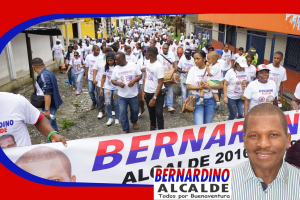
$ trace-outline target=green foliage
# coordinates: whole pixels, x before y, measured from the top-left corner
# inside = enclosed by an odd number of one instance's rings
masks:
[[[142,23],[141,19],[139,19],[136,15],[133,19],[133,20],[139,22],[137,23]]]
[[[76,99],[75,107],[79,107],[81,103],[81,100],[80,99]]]
[[[74,125],[78,122],[71,120],[69,120],[65,118],[64,118],[61,120],[57,122],[62,126],[62,129],[67,130],[73,125]]]

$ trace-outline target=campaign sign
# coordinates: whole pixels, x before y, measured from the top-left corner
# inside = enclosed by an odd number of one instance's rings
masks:
[[[156,200],[165,199],[231,199],[231,168],[158,168],[155,169],[154,184],[154,197]]]

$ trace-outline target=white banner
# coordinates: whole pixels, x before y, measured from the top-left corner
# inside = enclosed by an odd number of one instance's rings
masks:
[[[243,133],[243,119],[215,123],[156,131],[99,137],[68,141],[68,147],[64,147],[61,143],[55,143],[11,148],[3,150],[11,160],[23,169],[33,174],[41,177],[58,181],[68,181],[101,183],[134,184],[146,184],[153,185],[153,181],[154,167],[167,168],[165,167],[183,168],[194,167],[221,168],[232,167],[247,160],[246,152],[243,147],[242,135]],[[299,114],[294,111],[289,111],[284,113],[287,115],[289,131],[292,135],[292,143],[300,139],[299,126]],[[56,176],[56,180],[53,174],[53,169],[57,169]],[[66,176],[60,175],[68,172]],[[60,172],[57,170],[63,168]]]

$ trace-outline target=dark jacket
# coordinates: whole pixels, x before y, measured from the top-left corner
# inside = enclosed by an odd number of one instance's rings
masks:
[[[62,103],[63,103],[59,93],[58,85],[57,84],[57,80],[54,74],[45,68],[41,71],[41,72],[37,77],[37,82],[44,94],[51,95],[51,102],[50,107],[55,107],[57,110]]]

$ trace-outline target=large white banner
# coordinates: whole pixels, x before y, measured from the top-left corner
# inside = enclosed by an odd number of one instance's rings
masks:
[[[96,183],[139,184],[145,184],[154,185],[153,177],[154,167],[172,167],[176,168],[199,167],[222,168],[234,166],[247,160],[247,154],[243,147],[243,142],[242,138],[243,130],[243,119],[215,123],[171,129],[121,135],[106,136],[68,141],[68,147],[64,147],[61,143],[55,143],[11,148],[3,150],[9,158],[21,168],[35,175],[52,180],[61,181],[91,182]],[[293,111],[285,112],[288,122],[289,131],[292,135],[292,143],[300,139],[300,135],[298,126],[299,120],[299,113]]]

